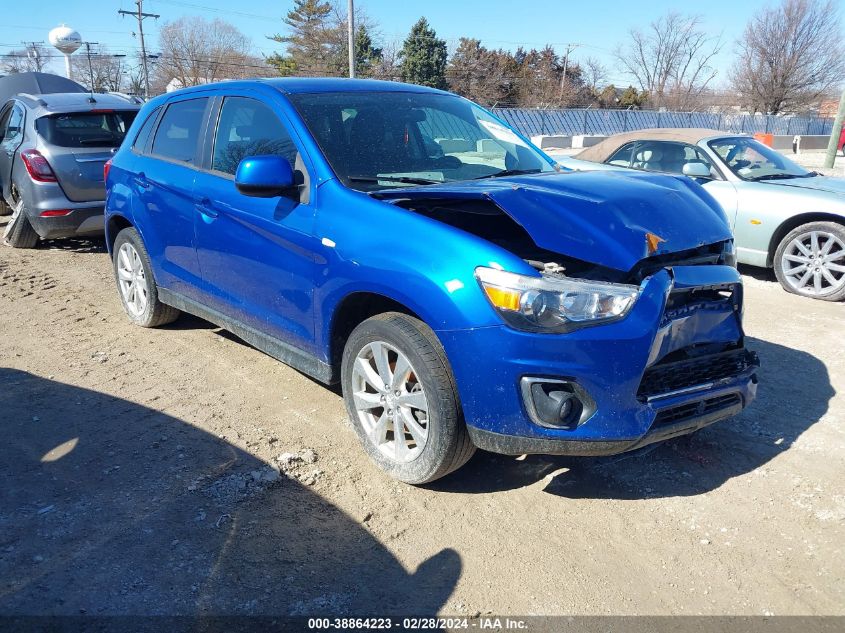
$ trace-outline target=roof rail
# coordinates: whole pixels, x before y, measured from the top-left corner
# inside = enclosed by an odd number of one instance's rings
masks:
[[[129,95],[118,91],[108,91],[107,94],[122,98],[133,104],[139,105],[145,103],[142,99],[138,97],[133,95]]]
[[[19,93],[12,98],[17,97],[25,99],[33,102],[38,105],[47,107],[47,102],[42,98],[40,96],[34,95],[27,93]]]

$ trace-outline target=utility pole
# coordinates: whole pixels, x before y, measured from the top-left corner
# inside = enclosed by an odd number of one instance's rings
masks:
[[[149,77],[147,63],[147,57],[143,29],[143,19],[150,17],[157,19],[161,16],[157,14],[147,13],[143,13],[143,0],[135,0],[137,7],[137,11],[133,11],[119,10],[118,13],[122,15],[131,15],[136,17],[138,24],[139,36],[141,47],[141,51],[144,80],[144,94],[145,98],[149,98]]]
[[[566,77],[568,66],[568,61],[570,53],[576,48],[577,48],[578,44],[567,43],[566,51],[564,56],[563,71],[561,78],[559,93],[559,101],[562,100],[567,79]]]
[[[43,41],[26,41],[22,42],[25,48],[27,58],[34,61],[37,71],[41,72],[46,63],[42,57],[43,45]]]
[[[833,125],[828,145],[824,166],[831,169],[834,165],[835,157],[843,123],[845,123],[845,91],[844,89],[840,99],[837,113]]]
[[[348,43],[349,77],[351,78],[355,78],[355,64],[356,66],[354,39],[355,41],[354,13],[354,0],[348,0]]]
[[[82,43],[84,44],[86,50],[86,54],[89,72],[90,85],[90,91],[93,95],[94,89],[94,83],[93,70],[91,60],[91,45],[98,45],[98,42],[89,42],[87,41]]]

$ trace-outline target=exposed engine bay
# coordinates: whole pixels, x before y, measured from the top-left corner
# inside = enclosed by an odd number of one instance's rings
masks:
[[[674,265],[696,265],[720,263],[722,244],[709,245],[690,250],[645,258],[630,271],[624,272],[571,257],[538,246],[526,230],[515,220],[492,201],[484,198],[472,199],[417,198],[408,200],[402,198],[391,201],[396,205],[465,231],[490,242],[518,256],[541,273],[620,283],[639,283],[646,277],[667,266]]]

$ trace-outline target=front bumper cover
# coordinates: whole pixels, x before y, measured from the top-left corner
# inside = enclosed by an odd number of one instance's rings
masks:
[[[727,266],[680,266],[659,271],[644,282],[639,300],[624,320],[560,335],[520,332],[502,325],[471,330],[437,331],[451,362],[469,432],[476,445],[490,451],[512,454],[536,453],[582,455],[613,454],[686,433],[734,415],[755,400],[758,362],[754,355],[745,351],[741,319],[741,280],[735,268]],[[720,377],[711,377],[695,388],[671,391],[654,398],[639,392],[645,371],[682,349],[708,347],[734,349],[745,356],[746,362],[742,369]],[[531,420],[518,386],[522,377],[543,377],[575,382],[595,400],[595,413],[574,429],[540,427]],[[719,289],[727,287],[736,289],[734,305],[711,305],[699,310],[694,303],[686,310],[666,311],[670,295],[695,289]]]

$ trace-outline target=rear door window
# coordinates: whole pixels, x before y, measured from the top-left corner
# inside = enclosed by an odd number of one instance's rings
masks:
[[[173,103],[168,106],[157,128],[152,147],[152,154],[162,158],[188,163],[195,163],[205,110],[208,102],[208,98],[197,98]]]
[[[37,132],[50,145],[72,148],[101,147],[114,148],[120,146],[138,111],[94,111],[57,114],[42,117],[36,120],[35,124]]]

